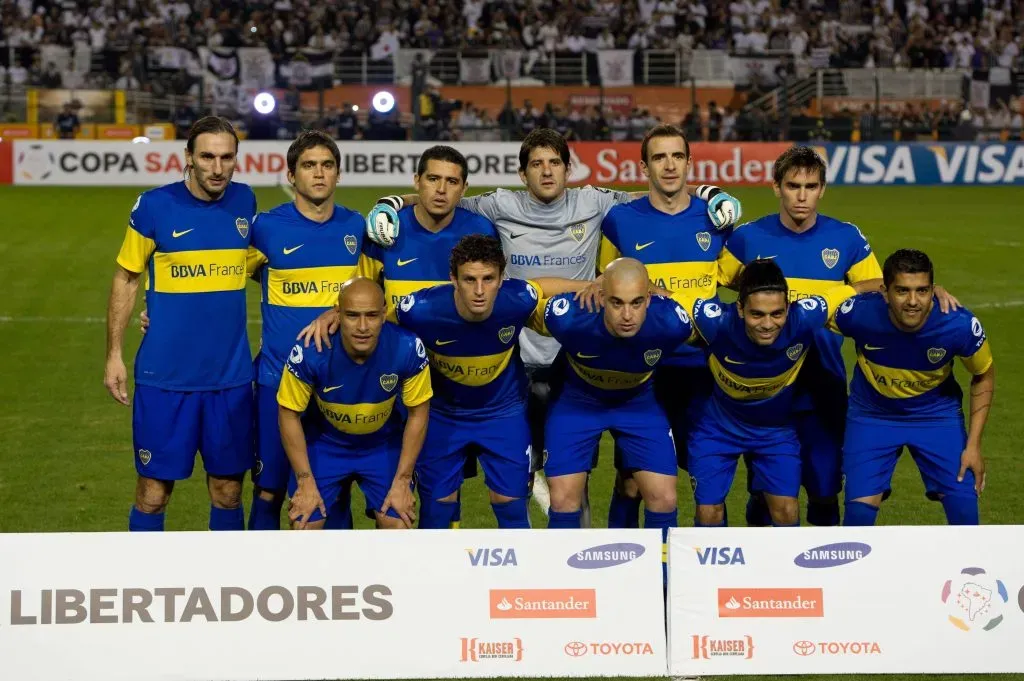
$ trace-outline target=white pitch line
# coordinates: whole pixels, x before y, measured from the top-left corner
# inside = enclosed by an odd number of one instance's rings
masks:
[[[41,323],[48,324],[52,323],[85,324],[106,324],[106,317],[72,317],[50,316],[27,316],[23,317],[7,316],[0,315],[0,323]],[[262,321],[257,318],[247,319],[247,325],[262,325]],[[138,318],[134,318],[133,322],[138,323]]]
[[[295,198],[295,193],[293,188],[286,184],[280,184],[279,187],[292,202]]]
[[[982,303],[977,305],[969,306],[969,309],[973,310],[980,309],[991,309],[1012,308],[1024,306],[1024,300],[1008,300],[1010,301]]]

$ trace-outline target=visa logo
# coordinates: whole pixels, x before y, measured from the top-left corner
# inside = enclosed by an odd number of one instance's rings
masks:
[[[741,547],[694,547],[698,560],[701,565],[745,565],[745,558]]]
[[[965,183],[993,184],[1002,183],[1012,184],[1024,178],[1024,148],[1017,145],[1008,145],[996,144],[984,146],[972,146],[958,145],[952,148],[940,146],[929,147],[934,154],[941,182],[948,184],[961,180]]]
[[[515,550],[511,548],[479,548],[475,549],[466,549],[471,565],[475,567],[495,567],[518,566]]]
[[[833,150],[828,162],[826,177],[827,184],[888,184],[901,183],[912,184],[916,183],[916,176],[910,148],[906,146],[868,145],[838,145]]]

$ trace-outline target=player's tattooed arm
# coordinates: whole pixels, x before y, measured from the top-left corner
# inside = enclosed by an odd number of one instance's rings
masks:
[[[282,441],[288,460],[295,472],[298,486],[296,492],[292,495],[288,513],[294,529],[305,529],[311,514],[318,509],[326,517],[326,508],[312,473],[300,413],[279,405],[278,419]]]
[[[981,452],[981,440],[994,397],[995,384],[994,371],[994,364],[983,373],[972,377],[970,388],[970,420],[968,437],[966,446],[961,456],[961,464],[957,481],[962,481],[965,473],[969,468],[975,475],[975,490],[979,497],[985,486],[985,462]]]
[[[107,348],[104,378],[104,385],[113,398],[118,402],[127,406],[129,404],[127,371],[123,358],[123,337],[135,303],[140,282],[140,274],[118,266],[113,278],[107,313]]]

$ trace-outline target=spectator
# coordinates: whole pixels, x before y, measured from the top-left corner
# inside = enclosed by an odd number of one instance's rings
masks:
[[[59,139],[74,139],[80,131],[81,127],[79,119],[70,102],[65,102],[54,123],[54,131]]]

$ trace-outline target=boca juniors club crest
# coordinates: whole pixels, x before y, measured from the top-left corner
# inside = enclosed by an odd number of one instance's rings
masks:
[[[358,245],[356,237],[352,235],[346,235],[344,238],[344,244],[346,248],[352,255],[356,254],[357,247]]]
[[[786,350],[786,355],[790,360],[795,362],[801,355],[804,349],[804,347],[801,343],[797,343]]]
[[[244,238],[248,237],[249,231],[249,223],[247,219],[242,217],[238,217],[235,222],[236,228],[240,235]]]
[[[696,234],[696,239],[698,244],[703,251],[708,251],[711,245],[711,236],[709,232],[700,232]]]
[[[653,367],[660,359],[662,355],[662,351],[659,349],[653,349],[645,352],[644,355],[644,360],[647,365]]]
[[[150,451],[145,449],[139,449],[138,454],[139,460],[144,466],[148,464],[151,460],[152,456]]]
[[[397,374],[392,373],[383,375],[379,378],[381,387],[387,392],[392,392],[396,387],[398,383],[398,378]]]
[[[934,364],[940,363],[944,358],[946,354],[946,350],[943,348],[929,348],[927,352],[927,357],[930,362]]]
[[[499,340],[503,343],[509,343],[512,339],[514,335],[515,331],[515,326],[507,326],[500,329],[498,333]]]
[[[586,223],[579,223],[581,224],[576,224],[569,227],[569,232],[573,239],[578,242],[582,242],[582,241],[586,234]]]
[[[832,269],[839,263],[840,253],[838,249],[831,248],[824,248],[821,252],[823,262],[828,269]]]

